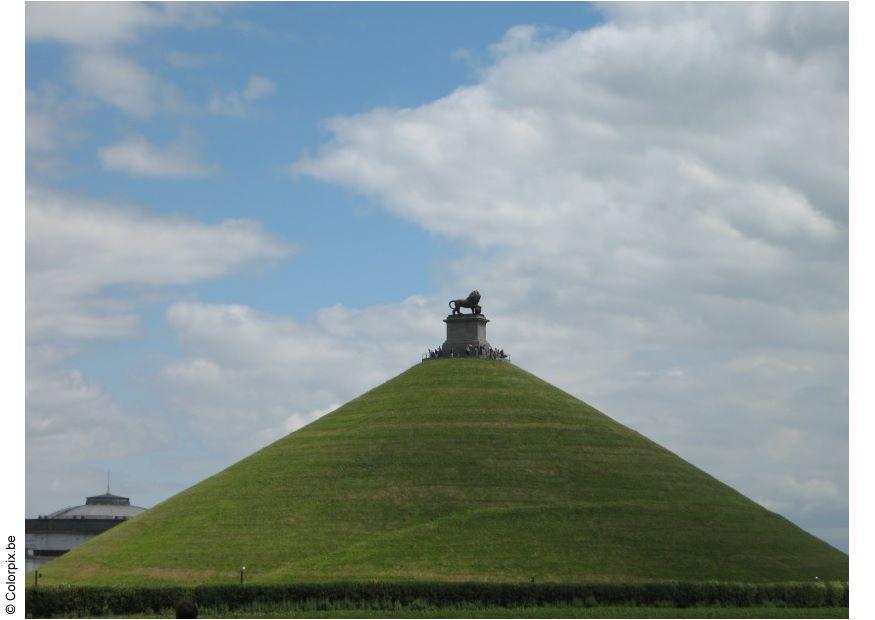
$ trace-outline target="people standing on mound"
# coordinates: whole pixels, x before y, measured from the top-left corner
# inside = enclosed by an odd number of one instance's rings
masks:
[[[474,357],[495,360],[507,359],[507,355],[503,349],[498,349],[490,346],[482,345],[471,346],[470,344],[465,346],[464,357]],[[453,358],[458,357],[452,349],[449,353],[445,353],[441,345],[434,349],[427,349],[427,353],[423,355],[423,359]]]

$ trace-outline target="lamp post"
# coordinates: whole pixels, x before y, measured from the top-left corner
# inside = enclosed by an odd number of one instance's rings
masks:
[[[40,570],[35,570],[34,575],[34,586],[37,586],[38,584],[38,579],[41,575],[42,574],[38,571]]]
[[[244,577],[244,573],[246,569],[245,565],[240,567],[240,583],[243,584]]]

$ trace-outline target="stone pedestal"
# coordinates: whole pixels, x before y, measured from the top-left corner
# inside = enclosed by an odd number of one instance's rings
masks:
[[[454,357],[466,356],[466,346],[478,350],[482,345],[487,351],[490,346],[486,339],[485,332],[486,324],[490,321],[481,315],[462,314],[464,315],[449,315],[444,321],[447,325],[447,338],[443,345],[443,356],[448,357],[452,351]]]

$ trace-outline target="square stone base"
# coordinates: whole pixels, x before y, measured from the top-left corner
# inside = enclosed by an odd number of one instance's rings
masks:
[[[482,315],[462,314],[464,315],[450,315],[444,321],[447,325],[447,338],[443,345],[443,352],[445,357],[452,353],[454,357],[466,357],[467,348],[478,351],[482,346],[486,351],[490,347],[485,334],[486,323],[490,322]]]

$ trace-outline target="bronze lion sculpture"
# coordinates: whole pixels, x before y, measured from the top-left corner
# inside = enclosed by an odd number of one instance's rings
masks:
[[[475,290],[470,293],[466,299],[457,299],[449,301],[449,306],[452,310],[452,315],[461,315],[461,308],[470,308],[472,311],[472,315],[477,315],[481,314],[482,307],[478,305],[481,297],[479,291]]]

